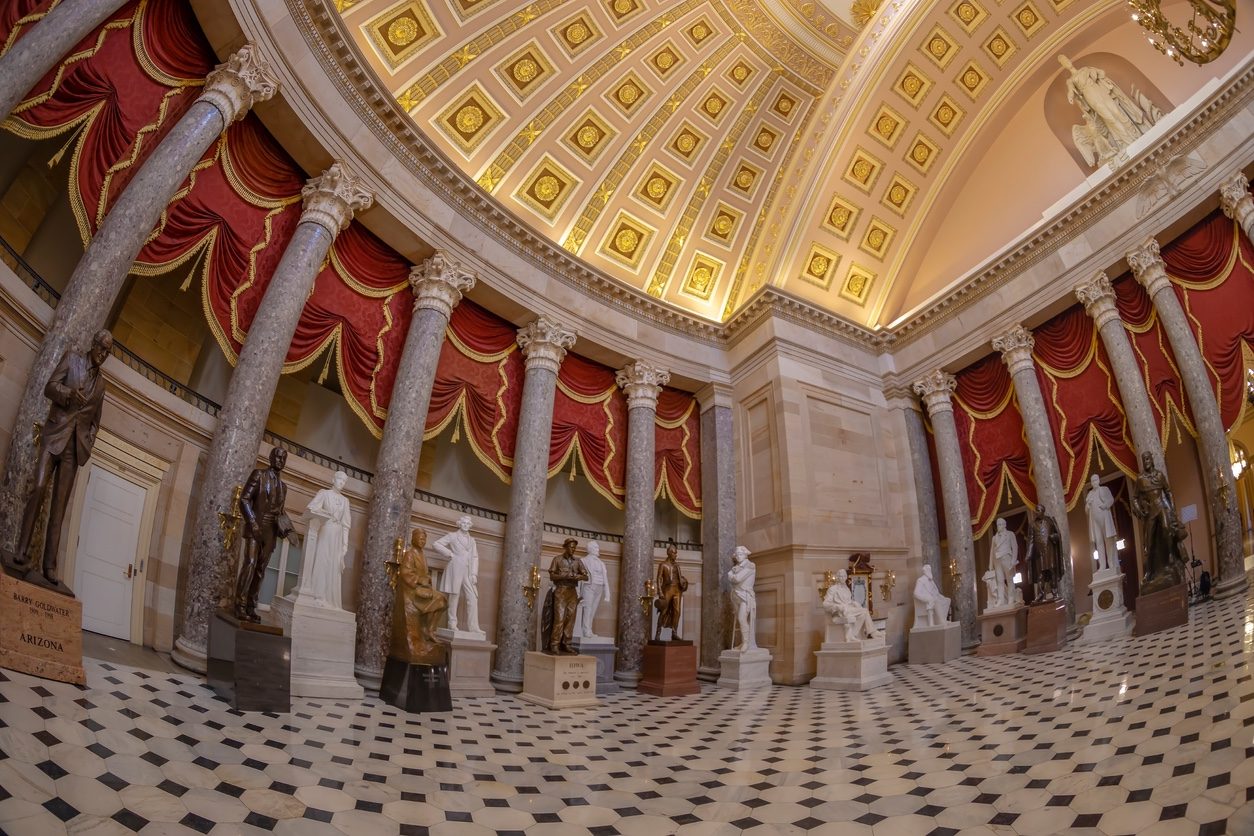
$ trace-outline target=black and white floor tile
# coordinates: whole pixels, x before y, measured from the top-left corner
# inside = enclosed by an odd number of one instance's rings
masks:
[[[744,695],[707,687],[700,696],[668,700],[622,693],[593,708],[555,714],[508,697],[464,701],[443,715],[406,715],[378,702],[297,701],[291,715],[243,714],[232,711],[194,676],[88,659],[88,688],[51,683],[6,671],[0,674],[0,829],[15,836],[46,834],[287,833],[303,836],[397,834],[774,834],[778,833],[891,834],[1254,834],[1254,605],[1237,600],[1196,607],[1186,628],[1052,654],[963,660],[941,667],[894,667],[895,682],[862,695],[780,687]]]

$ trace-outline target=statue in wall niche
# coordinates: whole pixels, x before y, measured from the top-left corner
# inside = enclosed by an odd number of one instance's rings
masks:
[[[394,601],[389,656],[408,664],[439,665],[445,662],[445,648],[437,641],[436,630],[443,618],[448,602],[446,596],[434,588],[424,553],[428,535],[423,528],[415,528],[411,535],[411,546],[402,551],[394,576]]]
[[[1112,510],[1115,503],[1111,490],[1100,483],[1099,475],[1093,474],[1090,478],[1091,487],[1086,496],[1085,503],[1091,547],[1098,559],[1097,572],[1107,572],[1118,568],[1118,559],[1116,546],[1117,534]]]
[[[848,580],[848,572],[844,569],[837,570],[836,581],[828,590],[822,604],[824,611],[832,618],[833,622],[843,624],[846,643],[857,641],[864,636],[869,639],[882,639],[882,635],[877,630],[867,609],[855,601]]]
[[[437,540],[432,546],[435,551],[449,560],[440,578],[440,591],[448,595],[448,628],[459,633],[459,601],[465,599],[467,632],[483,638],[484,634],[479,625],[477,585],[479,562],[476,542],[469,534],[472,524],[471,517],[463,515],[458,521],[458,529]]]
[[[293,525],[284,510],[287,489],[281,478],[288,452],[275,446],[269,454],[269,468],[254,468],[245,484],[239,500],[239,509],[244,522],[244,558],[238,578],[234,603],[234,614],[239,620],[260,623],[260,618],[256,610],[258,593],[265,571],[278,540],[286,538],[290,541],[294,533]]]
[[[921,628],[941,626],[948,621],[952,600],[943,596],[933,577],[932,566],[924,565],[920,576],[916,581],[913,593],[915,608],[915,628]]]
[[[994,572],[996,587],[989,586],[989,598],[986,609],[1014,607],[1017,601],[1013,580],[1019,556],[1019,547],[1015,534],[1007,529],[1005,519],[997,519],[996,524],[996,531],[993,535],[991,553],[992,557],[990,569]]]
[[[579,541],[569,538],[564,541],[562,552],[554,558],[550,565],[549,574],[552,585],[546,597],[541,616],[542,652],[552,655],[574,655],[579,652],[572,645],[574,625],[579,604],[578,583],[589,581],[589,574],[583,563],[574,554]]]
[[[1066,83],[1068,102],[1077,105],[1083,114],[1084,124],[1073,126],[1072,135],[1078,149],[1090,166],[1103,165],[1146,132],[1163,116],[1162,112],[1133,87],[1131,95],[1124,92],[1101,69],[1094,67],[1076,67],[1066,55],[1059,55],[1058,60],[1069,75]]]
[[[736,610],[737,624],[742,639],[735,649],[743,652],[757,649],[756,638],[756,595],[754,587],[756,579],[756,567],[749,558],[750,550],[743,546],[738,546],[733,553],[733,564],[727,575],[732,587],[732,595]]]
[[[671,641],[682,641],[678,629],[682,612],[682,598],[689,585],[677,562],[677,547],[672,543],[667,545],[665,558],[658,566],[656,577],[657,598],[654,603],[658,616],[654,640],[660,642],[662,630],[666,628],[671,629]]]
[[[605,563],[599,558],[600,549],[598,541],[590,541],[587,546],[581,562],[588,576],[587,580],[578,582],[579,613],[581,624],[581,634],[583,638],[594,638],[593,625],[597,611],[602,602],[609,602],[610,596]]]
[[[1029,534],[1027,555],[1034,593],[1035,600],[1053,601],[1058,599],[1059,588],[1065,568],[1063,560],[1063,549],[1059,530],[1053,518],[1044,512],[1043,505],[1037,504],[1029,522]]]
[[[342,490],[348,478],[344,472],[336,472],[332,487],[318,491],[307,507],[308,527],[305,542],[305,554],[300,587],[296,597],[312,597],[315,604],[342,610],[341,593],[341,579],[345,566],[351,520],[349,503]]]
[[[25,580],[73,597],[73,593],[58,575],[58,556],[65,513],[73,493],[77,472],[90,457],[98,431],[106,384],[100,369],[112,350],[113,340],[110,331],[102,330],[94,335],[89,351],[85,354],[72,350],[66,352],[49,378],[44,391],[51,404],[38,441],[39,449],[34,482],[25,504],[16,554],[6,557],[5,564],[14,574],[25,573]],[[36,567],[29,553],[46,491],[51,482],[51,492],[41,567]]]
[[[1145,570],[1140,590],[1142,595],[1158,591],[1182,583],[1182,568],[1187,560],[1182,547],[1188,531],[1178,518],[1170,488],[1164,474],[1156,468],[1153,457],[1149,452],[1142,455],[1142,469],[1136,480],[1132,506],[1134,514],[1142,520],[1145,549]]]

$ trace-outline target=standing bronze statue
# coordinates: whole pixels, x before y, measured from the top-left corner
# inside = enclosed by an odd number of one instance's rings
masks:
[[[66,352],[45,386],[45,394],[52,403],[42,431],[34,484],[25,505],[16,555],[6,556],[6,564],[14,573],[26,571],[25,580],[73,597],[73,593],[58,575],[58,556],[65,513],[71,497],[78,469],[86,463],[92,451],[99,426],[105,388],[101,367],[111,351],[113,339],[109,331],[101,330],[94,335],[90,349],[86,355],[71,350]],[[29,554],[46,489],[51,479],[52,486],[41,568],[35,568],[33,558]]]
[[[682,609],[682,597],[688,586],[688,581],[683,576],[676,559],[677,555],[676,546],[672,543],[667,546],[665,559],[658,566],[656,577],[656,587],[658,596],[655,601],[655,607],[659,613],[654,640],[659,642],[663,628],[670,628],[672,632],[671,637],[672,641],[681,641],[678,628]]]
[[[577,583],[589,581],[589,574],[582,561],[574,555],[578,542],[575,538],[567,538],[563,544],[563,552],[555,557],[550,565],[549,574],[552,585],[546,597],[541,619],[542,641],[542,652],[552,655],[575,655],[579,652],[572,645],[573,631],[579,603]]]
[[[428,534],[421,528],[415,528],[411,536],[411,546],[402,551],[394,577],[395,591],[389,656],[407,664],[438,665],[445,663],[445,648],[436,640],[436,631],[448,607],[448,598],[434,588],[424,552]]]
[[[293,526],[284,509],[287,488],[280,477],[288,455],[284,449],[275,446],[270,452],[268,468],[257,468],[252,471],[240,496],[239,509],[244,522],[244,558],[237,582],[233,614],[241,621],[261,623],[256,610],[258,593],[265,571],[278,540],[285,538],[292,540]]]
[[[1045,512],[1042,505],[1037,504],[1030,520],[1027,554],[1033,587],[1034,599],[1038,601],[1052,601],[1057,599],[1059,587],[1065,569],[1062,557],[1063,548],[1059,531],[1055,520]]]
[[[1165,475],[1155,467],[1153,458],[1148,452],[1142,456],[1142,472],[1137,476],[1132,504],[1133,513],[1143,522],[1143,542],[1145,546],[1145,569],[1141,585],[1141,595],[1168,588],[1183,582],[1182,568],[1187,563],[1182,543],[1187,536],[1187,530],[1178,518],[1170,488]]]

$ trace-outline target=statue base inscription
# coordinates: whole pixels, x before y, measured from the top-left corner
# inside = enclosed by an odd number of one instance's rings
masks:
[[[472,638],[464,631],[454,631],[440,627],[436,632],[437,639],[449,648],[449,687],[452,696],[459,699],[495,696],[496,692],[490,681],[492,655],[497,646],[485,640]]]
[[[737,690],[748,690],[772,686],[769,669],[772,658],[771,653],[764,648],[754,648],[749,650],[732,649],[723,651],[719,657],[721,674],[716,684],[721,687]]]
[[[1182,583],[1153,593],[1140,595],[1136,602],[1136,619],[1134,636],[1143,636],[1188,623],[1189,617],[1186,585]]]
[[[816,653],[817,675],[809,684],[813,688],[828,690],[862,691],[891,682],[893,677],[888,671],[886,642],[881,638],[850,641],[825,641]]]
[[[82,604],[75,598],[0,573],[0,667],[52,680],[76,684],[85,684],[85,675],[82,663]]]
[[[573,641],[574,648],[582,655],[592,656],[596,661],[597,667],[597,675],[596,686],[598,696],[604,696],[620,692],[620,684],[613,679],[617,647],[611,638],[597,637],[576,637]]]
[[[642,677],[637,687],[638,692],[663,697],[694,695],[701,692],[696,677],[697,653],[693,642],[684,640],[650,641],[644,647],[642,665]]]
[[[365,691],[354,676],[356,619],[354,614],[343,610],[300,603],[300,598],[276,597],[272,604],[272,612],[291,638],[292,649],[291,668],[291,695],[301,697],[362,699]]]
[[[217,611],[210,621],[207,646],[207,678],[209,686],[236,710],[286,713],[290,711],[291,662],[291,638],[283,635],[280,628],[240,621],[222,611]]]
[[[552,709],[595,706],[597,702],[597,665],[594,657],[583,655],[551,655],[536,651],[528,651],[525,656],[523,689],[518,699]]]
[[[1005,609],[986,612],[977,617],[981,628],[981,644],[976,650],[977,656],[993,656],[1022,652],[1026,645],[1026,625],[1028,608],[1024,605],[1013,609]]]
[[[1057,651],[1066,644],[1066,606],[1064,601],[1053,601],[1034,604],[1028,608],[1025,652],[1031,654]]]
[[[1116,571],[1097,572],[1090,586],[1092,601],[1092,612],[1090,621],[1084,629],[1080,644],[1094,644],[1114,638],[1127,636],[1131,634],[1134,624],[1134,616],[1124,605],[1123,588],[1124,574]]]
[[[961,626],[959,622],[947,622],[931,627],[915,627],[910,631],[908,639],[908,664],[914,665],[927,664],[945,664],[958,658],[961,654]]]
[[[435,665],[409,664],[390,656],[386,660],[379,693],[381,700],[404,711],[412,713],[435,713],[451,711],[453,707],[449,682],[449,670],[447,664]]]

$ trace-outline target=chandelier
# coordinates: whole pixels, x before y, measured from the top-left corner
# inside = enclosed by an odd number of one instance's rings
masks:
[[[1184,58],[1198,65],[1209,63],[1219,57],[1228,46],[1235,28],[1236,9],[1234,0],[1188,0],[1193,14],[1183,29],[1169,21],[1161,10],[1162,0],[1128,0],[1132,19],[1146,30],[1149,42],[1158,51],[1182,66]]]

